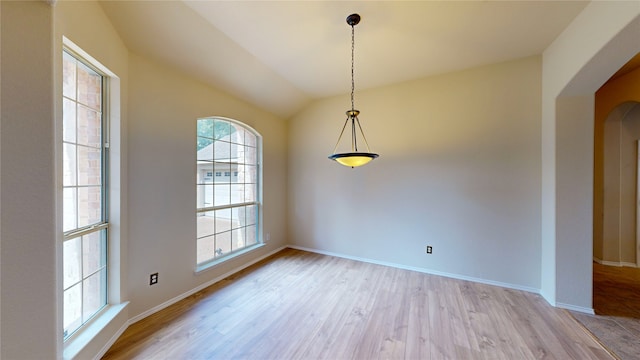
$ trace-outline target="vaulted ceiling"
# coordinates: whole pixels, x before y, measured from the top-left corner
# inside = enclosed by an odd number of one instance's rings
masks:
[[[356,91],[458,70],[539,54],[562,32],[589,1],[147,1],[102,1],[101,5],[130,51],[153,58],[284,118],[290,117],[313,99],[348,93],[350,89],[351,29],[344,20],[350,13],[359,13],[363,19],[355,29],[355,71]]]

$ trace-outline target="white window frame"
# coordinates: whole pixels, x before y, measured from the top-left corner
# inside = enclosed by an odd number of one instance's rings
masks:
[[[102,348],[112,337],[110,324],[120,328],[126,320],[125,311],[129,304],[126,300],[126,277],[122,271],[121,267],[126,247],[126,238],[123,231],[127,226],[126,218],[121,216],[121,210],[127,206],[126,187],[123,183],[126,176],[126,147],[122,146],[121,138],[124,126],[121,122],[121,80],[117,75],[65,36],[62,36],[61,46],[55,48],[60,60],[56,63],[60,70],[57,76],[59,105],[62,106],[62,58],[64,50],[72,52],[101,73],[104,77],[103,111],[106,121],[103,125],[106,129],[109,149],[106,190],[108,207],[106,217],[109,221],[107,256],[107,305],[74,333],[63,340],[63,293],[62,288],[63,258],[63,247],[64,237],[62,232],[63,210],[62,181],[62,170],[57,173],[57,220],[60,229],[57,254],[58,304],[59,344],[64,359],[71,359],[80,356],[94,356],[93,351],[97,348]],[[57,112],[56,129],[56,144],[62,144],[62,110]],[[57,168],[62,169],[62,146],[56,149]]]
[[[101,156],[100,163],[101,174],[100,183],[100,209],[101,219],[97,222],[78,227],[78,226],[63,233],[63,244],[80,238],[81,258],[82,259],[83,245],[82,237],[94,234],[104,237],[104,242],[101,246],[101,254],[105,257],[104,262],[98,269],[90,274],[85,274],[84,264],[82,260],[80,265],[80,280],[72,284],[69,288],[80,285],[81,297],[81,323],[78,327],[73,329],[67,334],[63,332],[63,340],[67,340],[104,309],[108,304],[108,274],[109,268],[107,251],[109,242],[109,233],[108,210],[109,206],[107,181],[109,174],[109,118],[106,109],[108,108],[107,82],[107,76],[89,62],[69,48],[64,47],[63,52],[74,59],[78,63],[88,68],[100,77],[100,134],[100,152]],[[101,292],[104,292],[104,303],[86,319],[84,319],[84,291],[83,287],[86,279],[99,273],[104,273]],[[82,186],[77,184],[66,186],[62,188],[67,188],[79,190]],[[75,148],[79,149],[82,145],[74,142]],[[80,103],[76,100],[71,100],[76,104]],[[76,216],[78,216],[79,209],[77,209]],[[63,258],[63,270],[64,268],[64,256]],[[74,131],[78,131],[76,126]]]
[[[196,203],[196,219],[199,214],[217,210],[222,210],[249,206],[253,205],[257,208],[256,231],[256,243],[234,251],[225,254],[225,255],[198,263],[197,244],[196,245],[196,273],[208,269],[242,254],[252,251],[265,245],[263,239],[263,199],[262,195],[263,191],[263,169],[262,160],[263,156],[262,137],[259,132],[247,124],[240,121],[224,117],[216,116],[198,118],[197,121],[209,119],[226,121],[242,128],[256,137],[256,182],[256,193],[254,201],[234,203],[227,205],[200,207]],[[231,183],[231,176],[226,176],[224,173],[232,174],[232,171],[222,170],[223,180],[225,182],[227,177]],[[196,189],[199,184],[196,178]],[[198,162],[198,157],[196,154],[196,165]],[[214,169],[216,176],[219,171]],[[238,164],[236,163],[230,163],[230,166]],[[199,238],[196,235],[196,243]]]

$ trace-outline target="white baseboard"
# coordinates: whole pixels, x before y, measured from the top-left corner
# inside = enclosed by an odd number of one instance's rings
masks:
[[[638,266],[637,264],[628,262],[619,262],[602,260],[595,257],[593,257],[593,261],[599,264],[607,266],[622,267],[628,267],[637,268]]]
[[[520,290],[537,294],[540,294],[540,290],[535,288],[484,279],[449,273],[423,268],[409,266],[393,263],[374,260],[366,258],[350,256],[342,254],[329,252],[321,250],[303,247],[292,245],[288,245],[287,247],[304,251],[343,258],[358,261],[408,270],[451,278],[502,287],[511,289]]]
[[[133,324],[177,302],[226,278],[280,251],[287,247],[283,246],[272,251],[245,264],[213,279],[194,288],[148,310],[129,319],[129,325]]]
[[[556,303],[556,307],[565,309],[569,310],[588,314],[593,315],[595,315],[593,308],[581,307],[573,305],[561,303]]]
[[[94,360],[100,360],[107,352],[131,324],[130,320],[126,321],[123,325],[111,338],[102,348],[94,358]]]

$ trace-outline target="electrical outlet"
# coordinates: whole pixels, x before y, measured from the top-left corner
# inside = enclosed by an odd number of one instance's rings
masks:
[[[270,234],[268,231],[265,235],[265,242],[271,241],[270,240]]]
[[[158,273],[154,273],[150,275],[150,278],[149,285],[153,285],[158,283]]]
[[[432,246],[426,246],[426,253],[428,254],[432,254]]]

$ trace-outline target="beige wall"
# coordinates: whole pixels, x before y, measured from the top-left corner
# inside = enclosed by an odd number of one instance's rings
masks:
[[[55,357],[59,349],[58,335],[62,332],[57,326],[58,311],[56,272],[56,248],[54,141],[54,114],[52,41],[53,9],[44,2],[0,1],[1,86],[0,187],[2,206],[0,217],[0,285],[0,329],[2,337],[0,355],[1,359],[50,359]]]
[[[350,106],[348,95],[315,102],[290,122],[289,178],[290,190],[289,220],[290,240],[296,246],[469,278],[537,291],[540,278],[540,127],[541,65],[539,56],[522,59],[356,93],[356,108],[361,110],[360,119],[372,150],[382,155],[365,167],[350,169],[328,160],[344,120],[344,113]],[[433,255],[425,255],[425,245],[433,245]]]
[[[169,300],[286,244],[286,178],[287,126],[285,121],[164,66],[132,53],[130,57],[129,118],[129,274],[130,316],[135,317]],[[207,116],[222,116],[245,122],[263,136],[264,190],[264,233],[270,233],[270,240],[265,247],[227,262],[200,274],[194,274],[196,258],[196,229],[195,225],[196,189],[196,118]],[[159,285],[148,286],[149,274],[159,272]]]
[[[636,142],[640,137],[640,118],[638,114],[640,99],[640,68],[636,70],[606,83],[596,92],[595,103],[594,195],[594,258],[600,262],[622,265],[637,265],[636,223],[636,187],[637,153]]]

